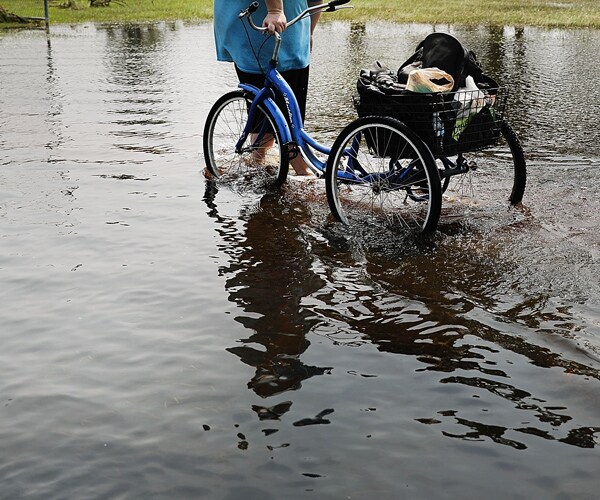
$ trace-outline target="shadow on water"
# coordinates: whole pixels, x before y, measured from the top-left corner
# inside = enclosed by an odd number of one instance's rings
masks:
[[[519,433],[585,448],[597,447],[600,427],[582,425],[565,406],[554,406],[526,387],[530,382],[513,374],[516,359],[526,359],[536,370],[554,370],[586,380],[600,380],[597,364],[589,361],[598,357],[578,355],[559,325],[576,320],[568,310],[552,310],[549,297],[541,293],[522,296],[511,282],[519,267],[505,251],[522,227],[489,227],[472,224],[447,224],[433,241],[422,242],[409,235],[356,232],[331,221],[325,211],[312,202],[319,198],[318,188],[294,185],[280,193],[254,194],[235,215],[227,216],[219,212],[218,185],[207,181],[204,199],[221,240],[220,250],[228,256],[228,264],[218,270],[225,276],[230,299],[240,307],[236,320],[252,333],[239,341],[241,345],[227,349],[257,371],[247,386],[262,398],[300,389],[303,380],[330,372],[335,368],[310,366],[300,360],[310,346],[310,339],[323,338],[340,347],[359,347],[369,344],[381,352],[412,357],[421,364],[417,372],[442,374],[437,383],[476,389],[479,397],[497,404],[499,399],[510,404],[516,413],[526,415],[526,425],[509,418],[506,426],[464,417],[461,409],[440,408],[435,416],[419,419],[420,423],[441,425],[443,436],[465,440],[488,440],[517,449],[527,449],[526,440],[518,440]],[[292,395],[284,404],[252,406],[260,418],[280,418],[292,405]],[[546,342],[546,335],[561,336],[566,343],[559,349]]]

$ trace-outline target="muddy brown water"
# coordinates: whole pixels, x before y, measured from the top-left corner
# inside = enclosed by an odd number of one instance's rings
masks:
[[[293,181],[281,193],[240,193],[206,182],[202,175],[201,132],[207,111],[220,94],[236,86],[232,67],[214,62],[211,24],[166,23],[128,26],[56,26],[50,32],[27,31],[0,33],[0,441],[2,498],[497,498],[593,498],[597,495],[600,439],[600,148],[599,31],[337,23],[321,24],[316,37],[307,127],[326,143],[354,117],[351,101],[358,69],[378,59],[392,66],[402,63],[426,34],[435,29],[452,32],[477,53],[487,72],[511,87],[510,118],[526,150],[529,172],[524,211],[469,217],[469,210],[443,216],[436,238],[425,244],[402,235],[346,230],[330,219],[322,183]]]

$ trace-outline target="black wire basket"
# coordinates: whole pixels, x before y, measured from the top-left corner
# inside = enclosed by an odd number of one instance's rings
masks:
[[[426,143],[435,157],[452,155],[479,150],[494,146],[498,143],[507,102],[508,92],[504,86],[482,90],[469,90],[439,93],[417,93],[404,91],[396,95],[384,94],[375,90],[371,87],[359,85],[355,105],[359,117],[372,116],[387,116],[400,120]],[[393,148],[382,136],[377,141],[371,140],[369,146],[382,156],[390,156],[390,151],[394,151],[401,156],[402,144],[396,144]]]

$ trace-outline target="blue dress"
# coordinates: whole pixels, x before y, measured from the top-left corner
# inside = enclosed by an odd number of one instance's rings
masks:
[[[270,37],[254,30],[247,24],[247,19],[239,20],[238,13],[250,5],[251,0],[214,0],[214,29],[217,57],[219,61],[234,62],[238,68],[247,73],[262,73],[266,71],[273,52],[274,42],[274,37]],[[282,71],[295,70],[306,68],[310,62],[310,18],[307,17],[286,30],[282,36],[282,43],[280,48],[278,70]],[[289,22],[307,7],[307,0],[284,0],[284,10]],[[267,13],[265,0],[259,0],[259,9],[251,16],[256,25],[260,26]]]

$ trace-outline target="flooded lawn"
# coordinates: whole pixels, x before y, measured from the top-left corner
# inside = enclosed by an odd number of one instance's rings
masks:
[[[319,26],[311,72],[308,128],[327,144],[354,116],[352,98],[359,69],[378,59],[392,67],[406,60],[420,40],[433,30],[452,32],[477,53],[487,72],[511,88],[509,118],[525,147],[529,171],[524,211],[474,216],[469,208],[449,202],[434,240],[426,245],[400,234],[349,231],[330,218],[322,181],[290,182],[280,193],[238,193],[204,180],[201,133],[208,109],[221,94],[237,85],[232,67],[215,62],[211,24],[54,27],[49,37],[36,31],[0,34],[0,367],[0,481],[4,498],[213,498],[218,499],[361,498],[595,498],[600,460],[600,156],[599,31],[334,23]]]

